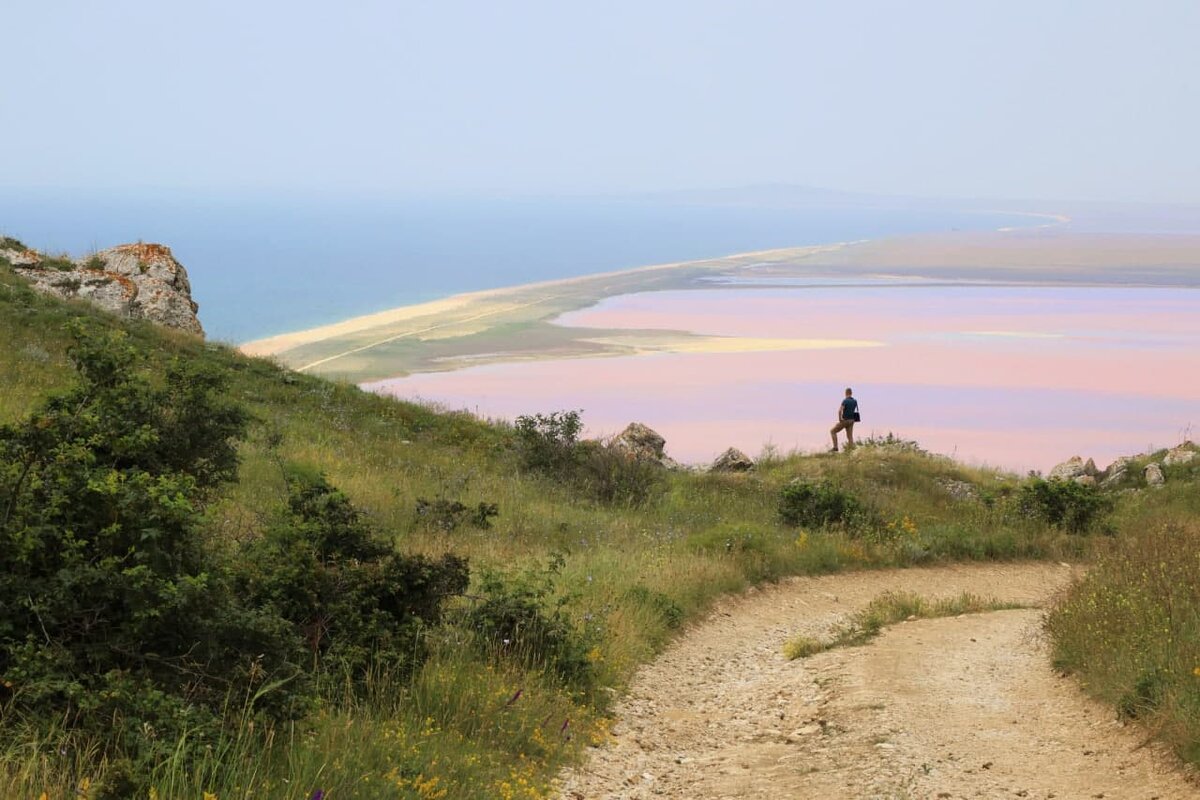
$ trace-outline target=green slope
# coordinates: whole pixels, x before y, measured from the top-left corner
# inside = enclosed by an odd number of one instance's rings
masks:
[[[477,603],[489,572],[530,575],[525,585],[544,585],[547,609],[560,608],[588,644],[584,656],[595,677],[589,692],[567,685],[539,660],[486,659],[463,643],[472,633],[457,623],[429,632],[431,658],[414,678],[399,683],[375,674],[367,696],[329,697],[302,723],[267,734],[237,728],[203,761],[165,761],[152,777],[155,796],[308,798],[319,787],[335,797],[544,797],[556,768],[605,735],[605,705],[636,667],[660,649],[682,622],[699,614],[719,594],[790,574],[963,558],[1062,558],[1083,554],[1089,542],[1031,517],[1008,499],[1020,482],[1013,476],[981,471],[897,447],[864,447],[851,456],[770,457],[754,473],[739,475],[662,474],[660,486],[644,504],[603,503],[577,481],[524,469],[512,428],[376,396],[145,324],[120,321],[80,303],[64,303],[38,295],[0,265],[0,424],[21,419],[47,394],[72,385],[66,324],[81,317],[100,327],[125,330],[155,375],[175,356],[210,364],[230,374],[230,393],[255,420],[241,450],[240,477],[209,510],[204,534],[223,547],[255,539],[280,512],[287,496],[281,464],[294,461],[320,469],[405,552],[454,553],[470,558],[475,583],[458,605],[459,620]],[[97,798],[104,783],[103,743],[17,740],[0,742],[0,797],[74,796],[83,781]],[[871,513],[846,525],[792,527],[779,522],[780,491],[796,478],[816,485],[829,480]],[[432,524],[417,508],[439,500],[495,504],[499,512],[490,529]],[[978,499],[957,501],[945,487],[949,480],[970,483]]]

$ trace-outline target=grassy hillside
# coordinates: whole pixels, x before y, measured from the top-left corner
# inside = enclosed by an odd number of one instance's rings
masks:
[[[472,586],[450,607],[445,623],[424,631],[428,658],[414,675],[399,677],[382,664],[341,691],[328,680],[320,702],[301,719],[265,730],[240,716],[245,706],[230,702],[223,734],[196,754],[182,742],[176,758],[162,759],[138,793],[161,798],[309,798],[319,789],[331,797],[544,798],[555,769],[606,734],[606,706],[634,671],[719,594],[787,575],[951,559],[1075,558],[1089,553],[1098,539],[1053,524],[1022,500],[1020,479],[975,469],[892,445],[861,448],[852,455],[766,458],[753,474],[628,473],[652,482],[643,501],[607,500],[571,473],[534,468],[513,429],[364,393],[352,386],[296,374],[227,349],[42,297],[0,265],[0,425],[21,421],[50,393],[64,391],[77,380],[67,355],[71,319],[127,333],[152,381],[159,381],[174,357],[228,374],[228,395],[253,416],[240,448],[239,481],[225,486],[205,511],[203,533],[214,549],[232,549],[258,539],[279,520],[289,499],[285,465],[300,464],[322,471],[402,553],[456,554],[470,560]],[[0,797],[114,796],[107,765],[121,756],[103,739],[27,725],[8,705],[0,711],[0,726],[15,734],[0,741]],[[535,603],[557,627],[544,652],[505,653],[506,640],[475,646],[487,632],[477,611],[496,598]],[[1120,527],[1136,527],[1144,515],[1162,513],[1146,504],[1124,504],[1116,510]],[[486,528],[453,510],[457,501],[467,510],[494,503],[497,514]],[[794,491],[797,479],[813,496]],[[791,504],[785,524],[780,504]]]

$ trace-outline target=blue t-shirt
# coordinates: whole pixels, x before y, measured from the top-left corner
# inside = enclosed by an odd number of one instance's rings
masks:
[[[847,421],[854,421],[854,414],[857,412],[858,404],[855,398],[851,397],[846,397],[842,402],[842,412],[841,419]]]

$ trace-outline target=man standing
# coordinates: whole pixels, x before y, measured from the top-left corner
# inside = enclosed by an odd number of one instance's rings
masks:
[[[839,431],[846,430],[847,448],[848,449],[854,448],[853,429],[855,422],[859,420],[858,403],[853,397],[851,388],[846,388],[845,397],[840,403],[838,411],[838,423],[831,430],[833,445],[832,452],[838,452],[839,448],[837,435]]]

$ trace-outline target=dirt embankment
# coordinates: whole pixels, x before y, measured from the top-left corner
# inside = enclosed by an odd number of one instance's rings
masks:
[[[901,623],[865,647],[831,650],[803,660],[787,661],[781,653],[785,640],[799,633],[818,635],[886,590],[916,592],[932,598],[972,593],[1001,600],[1041,605],[1070,581],[1072,569],[1062,564],[954,566],[797,579],[728,601],[637,674],[629,695],[618,706],[613,740],[561,778],[562,800],[613,798],[856,798],[1197,798],[1200,790],[1166,753],[1147,743],[1145,730],[1117,723],[1112,711],[1085,698],[1072,680],[1054,674],[1040,630],[1041,610],[1027,609]]]

